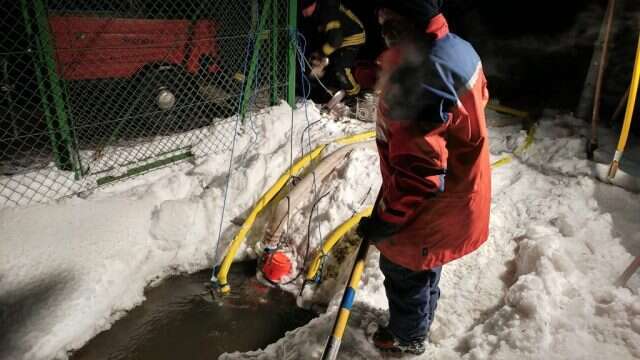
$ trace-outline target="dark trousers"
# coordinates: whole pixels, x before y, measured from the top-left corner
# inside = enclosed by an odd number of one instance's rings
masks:
[[[381,270],[385,277],[384,284],[389,304],[390,319],[389,324],[389,330],[399,339],[403,342],[421,341],[425,340],[434,317],[437,304],[440,294],[439,283],[442,267],[434,268],[430,270],[416,272],[397,265],[381,255],[379,264]]]

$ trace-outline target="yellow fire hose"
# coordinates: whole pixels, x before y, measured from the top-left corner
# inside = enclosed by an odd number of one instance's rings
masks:
[[[347,145],[368,140],[369,140],[376,137],[376,133],[375,130],[365,132],[349,136],[346,136],[335,140],[334,143],[341,145]]]
[[[356,214],[339,226],[329,235],[316,254],[310,264],[305,277],[305,282],[302,287],[310,283],[318,283],[324,260],[335,245],[352,227],[357,225],[362,217],[370,216],[373,208],[369,207],[357,214]],[[515,155],[520,155],[529,148],[533,143],[536,130],[536,126],[532,126],[528,132],[525,141],[512,153]],[[511,162],[514,157],[511,155],[506,155],[491,164],[491,168],[494,169],[505,165]]]
[[[344,332],[345,331],[361,276],[364,270],[369,247],[368,243],[364,238],[361,242],[351,274],[343,295],[340,307],[331,334],[328,339],[322,355],[322,360],[332,360],[336,359]],[[324,259],[335,245],[353,226],[357,225],[361,218],[370,215],[372,211],[372,207],[370,207],[355,215],[334,230],[323,244],[321,248],[314,258],[307,272],[303,289],[306,284],[318,282]],[[525,142],[518,147],[514,152],[516,156],[527,150],[533,144],[535,132],[535,127],[532,127],[528,132]],[[491,167],[496,168],[511,162],[512,156],[508,155],[493,163]]]
[[[349,219],[335,229],[329,236],[325,242],[324,242],[312,261],[307,271],[305,282],[317,282],[320,272],[322,263],[333,247],[351,228],[358,224],[361,218],[364,217],[370,216],[372,212],[373,207],[369,207]]]
[[[286,184],[288,180],[321,155],[327,144],[323,144],[317,147],[297,162],[278,179],[274,185],[259,199],[249,215],[243,223],[239,231],[233,239],[223,260],[217,271],[216,280],[219,291],[224,294],[229,293],[231,289],[227,280],[228,273],[238,250],[259,214],[270,202]],[[317,254],[307,272],[306,280],[311,281],[316,278],[323,258],[323,254],[327,254],[339,239],[354,225],[358,222],[361,217],[369,215],[361,213],[341,225],[323,245],[321,252]],[[369,131],[336,139],[333,143],[341,145],[346,145],[368,140],[375,137],[375,131]],[[527,149],[533,143],[534,127],[529,131],[526,141],[513,153],[517,154]],[[496,168],[511,162],[512,156],[508,155],[493,163],[491,167]],[[516,116],[527,116],[527,113],[516,111]],[[498,106],[503,111],[512,110]]]
[[[490,165],[494,169],[503,166],[509,163],[513,160],[513,155],[519,155],[520,155],[530,147],[533,143],[536,130],[536,126],[532,126],[527,133],[525,141],[519,147],[514,150],[512,155],[506,155],[501,158]]]
[[[609,169],[608,178],[611,179],[615,178],[618,167],[628,139],[628,135],[634,110],[638,88],[640,81],[640,36],[638,42],[630,89],[628,98],[623,125],[615,153]]]
[[[325,346],[321,360],[336,360],[342,338],[348,322],[358,286],[365,267],[369,246],[367,241],[363,239],[360,244],[353,267],[342,298],[341,304],[330,335]],[[349,219],[334,230],[323,244],[311,263],[306,275],[303,289],[306,284],[318,282],[324,259],[335,245],[352,227],[357,225],[362,217],[369,216],[373,209],[369,207]],[[534,125],[528,132],[525,140],[511,155],[507,155],[491,164],[492,170],[512,162],[513,155],[520,155],[533,144],[536,129]],[[622,152],[628,134],[631,115],[628,113],[633,111],[633,104],[635,100],[636,91],[629,95],[631,105],[627,104],[627,112],[619,146]],[[640,39],[637,54],[632,88],[637,89],[640,72]],[[640,256],[632,265],[635,269],[640,266]]]
[[[324,144],[318,146],[293,165],[270,187],[256,203],[250,214],[243,223],[239,231],[234,238],[217,272],[215,281],[220,292],[224,294],[229,293],[231,289],[227,281],[227,276],[235,256],[238,250],[259,214],[270,202],[286,184],[291,177],[296,174],[309,165],[312,161],[320,156],[322,152],[328,145]],[[346,145],[370,139],[375,137],[375,130],[362,133],[343,137],[332,142],[342,145]]]
[[[361,276],[364,270],[366,258],[368,251],[368,242],[363,240],[360,245],[350,277],[344,292],[340,307],[331,334],[328,339],[322,356],[322,360],[334,360],[337,356],[342,338],[345,331]],[[311,263],[306,275],[303,289],[306,284],[319,282],[324,259],[335,245],[353,226],[357,225],[361,218],[371,214],[373,208],[369,207],[351,218],[334,230],[323,244]],[[632,114],[640,75],[640,38],[631,88],[636,90],[629,94],[629,100],[625,117],[625,123],[618,148],[621,154],[627,139]],[[511,162],[514,155],[520,155],[533,145],[536,127],[532,126],[527,133],[525,141],[513,151],[513,155],[506,155],[490,165],[492,169],[498,168]],[[527,113],[517,111],[511,115],[526,117]],[[635,265],[640,267],[640,257]],[[513,109],[506,108],[499,110],[493,107],[496,111]]]

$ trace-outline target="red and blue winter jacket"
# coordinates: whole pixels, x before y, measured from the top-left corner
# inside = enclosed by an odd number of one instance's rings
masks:
[[[491,193],[491,181],[488,136],[484,112],[489,96],[480,58],[469,43],[449,32],[445,17],[439,14],[430,21],[426,31],[436,38],[428,56],[438,78],[433,84],[424,84],[426,89],[449,105],[442,109],[443,122],[422,132],[414,122],[396,121],[388,117],[389,112],[383,100],[378,103],[377,140],[383,184],[375,209],[377,217],[398,229],[388,238],[375,244],[383,255],[396,264],[416,271],[430,269],[444,264],[472,252],[487,240],[488,234]],[[402,53],[392,47],[380,57],[382,72],[391,72],[402,60]]]

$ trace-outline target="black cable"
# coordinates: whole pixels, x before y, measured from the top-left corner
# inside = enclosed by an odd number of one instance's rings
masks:
[[[314,210],[317,204],[325,197],[331,193],[327,192],[319,197],[312,205],[311,211],[309,217],[308,225],[307,240],[305,254],[303,258],[302,265],[299,269],[295,277],[288,281],[284,283],[280,284],[280,286],[288,285],[296,281],[304,272],[305,266],[307,262],[310,249],[310,238],[311,224]]]

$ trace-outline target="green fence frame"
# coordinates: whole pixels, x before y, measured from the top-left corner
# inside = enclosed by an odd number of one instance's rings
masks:
[[[12,131],[0,132],[0,206],[22,206],[37,202],[46,202],[84,192],[176,162],[196,159],[207,154],[227,151],[233,141],[236,115],[243,119],[250,113],[283,100],[295,107],[297,60],[297,0],[204,1],[192,0],[144,5],[133,2],[104,1],[99,3],[68,0],[18,0],[7,7],[7,16],[0,20],[8,28],[7,39],[0,52],[4,60],[3,81],[10,85],[0,105],[0,109]],[[186,21],[184,39],[173,31],[163,44],[163,58],[153,58],[149,66],[175,66],[180,70],[165,78],[144,77],[144,67],[132,75],[105,75],[98,66],[89,66],[84,75],[76,76],[73,69],[67,70],[72,57],[87,49],[86,44],[75,46],[74,41],[85,39],[74,37],[74,25],[65,26],[66,17],[86,17]],[[175,90],[179,103],[172,109],[154,108],[154,86]],[[117,60],[121,55],[96,40],[96,57],[86,56],[96,64]],[[169,47],[180,47],[184,53],[178,61],[171,57],[178,52]],[[201,33],[210,25],[214,29],[210,37]],[[100,36],[99,30],[87,30],[87,36]],[[133,43],[115,46],[130,46],[135,50],[144,44]],[[198,42],[214,44],[196,48]],[[157,34],[165,31],[158,26]],[[18,115],[8,123],[13,113]]]
[[[257,66],[264,36],[264,30],[271,7],[272,0],[266,0],[260,15],[255,41],[253,48],[252,55],[247,78],[244,85],[244,89],[241,101],[240,115],[243,120],[246,113],[253,87],[253,83],[256,76]]]
[[[297,11],[297,0],[289,0],[289,11],[288,15],[289,29],[288,65],[288,78],[287,101],[291,107],[295,107],[296,68],[296,64],[297,24],[297,20],[298,16]]]
[[[59,169],[73,172],[78,180],[82,175],[80,160],[75,144],[66,109],[66,104],[57,71],[51,37],[47,20],[45,6],[41,0],[33,0],[34,8],[29,8],[26,0],[21,0],[22,12],[29,37],[33,35],[33,18],[35,18],[35,24],[38,34],[36,44],[36,53],[34,57],[35,70],[44,113],[51,140],[55,162]],[[46,76],[42,73],[42,69],[46,69]],[[33,10],[33,16],[29,14]]]
[[[277,69],[277,62],[278,40],[279,31],[278,20],[278,12],[277,1],[271,1],[271,12],[272,16],[271,19],[272,23],[271,30],[271,86],[271,105],[276,105],[278,100],[278,92]]]

